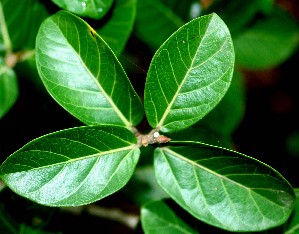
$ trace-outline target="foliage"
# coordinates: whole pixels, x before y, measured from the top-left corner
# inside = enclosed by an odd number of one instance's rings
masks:
[[[192,1],[175,1],[160,0],[150,1],[121,0],[109,1],[63,1],[55,0],[47,5],[39,1],[25,0],[14,9],[14,1],[0,1],[1,40],[0,87],[0,119],[7,113],[17,99],[18,92],[17,77],[14,69],[20,62],[34,59],[36,66],[26,66],[33,74],[37,72],[47,92],[63,108],[84,125],[53,132],[33,140],[9,156],[0,167],[1,179],[12,191],[32,202],[51,207],[63,207],[88,205],[125,189],[128,183],[133,189],[139,164],[144,164],[153,171],[154,177],[146,176],[154,190],[152,200],[141,191],[129,195],[139,202],[145,203],[141,209],[141,225],[145,233],[199,233],[197,226],[209,225],[219,230],[237,232],[256,232],[284,226],[286,233],[291,233],[298,228],[296,194],[290,183],[277,171],[265,163],[233,150],[230,137],[242,117],[244,110],[244,96],[241,73],[235,68],[258,69],[275,66],[289,57],[298,45],[298,29],[296,23],[290,16],[271,1],[247,1],[243,3],[216,1],[208,7]],[[147,72],[143,95],[136,91],[120,60],[132,31],[155,52]],[[35,228],[25,224],[13,224],[5,212],[1,212],[1,228],[10,233],[33,233]],[[233,18],[228,16],[242,5],[243,10]],[[19,11],[25,12],[24,22],[17,20]],[[144,161],[146,157],[153,157],[153,165]],[[276,50],[276,56],[269,56],[271,50]],[[189,219],[181,218],[182,214],[188,215]],[[15,28],[19,28],[18,33],[12,33]],[[287,21],[287,27],[280,26]],[[259,19],[256,14],[263,14]],[[47,228],[40,233],[47,233]],[[261,38],[266,40],[261,44]]]

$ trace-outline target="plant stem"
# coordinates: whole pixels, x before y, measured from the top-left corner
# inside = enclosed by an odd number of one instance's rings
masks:
[[[2,4],[0,0],[0,26],[2,34],[3,40],[4,45],[6,50],[6,55],[11,54],[12,50],[12,45],[7,28],[7,27],[4,14]]]
[[[34,57],[35,53],[35,49],[31,49],[33,50],[29,50],[22,52],[19,58],[19,61],[22,62],[27,60],[33,57]]]
[[[166,143],[170,141],[171,139],[165,136],[158,134],[160,133],[156,130],[158,129],[152,129],[150,133],[143,135],[138,132],[135,133],[136,138],[137,136],[138,141],[138,145],[139,147],[143,146],[145,147],[149,145],[149,144],[153,144],[160,143],[158,144],[165,143]]]
[[[5,58],[5,63],[9,68],[13,68],[18,62],[22,62],[31,58],[34,57],[35,53],[35,49],[31,49],[33,50],[23,51],[21,51],[13,53],[7,54]]]

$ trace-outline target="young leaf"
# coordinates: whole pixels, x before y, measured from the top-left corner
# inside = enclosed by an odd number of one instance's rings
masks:
[[[159,233],[167,234],[178,233],[187,234],[198,233],[191,228],[178,217],[176,215],[164,202],[160,201],[156,201],[148,203],[142,207],[141,212],[141,221],[144,232],[150,234],[156,234],[154,233],[161,234]]]
[[[132,175],[135,167],[139,158],[139,148],[136,147],[136,136],[125,128],[114,126],[96,126],[94,127],[82,127],[65,130],[53,133],[39,138],[29,143],[6,159],[1,168],[1,178],[14,192],[38,203],[50,206],[77,206],[93,202],[103,198],[121,189],[128,181]]]
[[[158,182],[165,191],[181,206],[195,217],[211,225],[232,231],[259,231],[283,224],[289,218],[295,202],[295,196],[294,191],[287,181],[277,172],[268,166],[250,157],[238,154],[232,151],[204,146],[200,147],[190,146],[178,147],[168,147],[156,149],[154,162],[155,172]]]
[[[38,71],[48,91],[57,102],[73,115],[83,122],[89,125],[104,124],[115,124],[129,127],[134,126],[140,122],[143,116],[143,108],[140,100],[129,81],[124,71],[119,62],[111,50],[107,45],[88,24],[78,17],[65,11],[61,11],[46,19],[41,26],[37,36],[36,49],[36,58]]]
[[[121,54],[130,35],[132,31],[135,19],[136,11],[136,0],[115,0],[115,5],[111,16],[107,22],[100,28],[96,30],[99,35],[104,39],[111,48],[116,55]]]
[[[83,17],[89,17],[95,19],[99,19],[105,16],[105,15],[109,10],[112,6],[113,0],[83,0],[85,1],[79,0],[71,0],[73,1],[65,0],[51,0],[60,7],[71,12]]]
[[[233,72],[234,62],[234,55],[233,46],[229,32],[223,21],[215,14],[204,16],[189,22],[177,31],[160,47],[154,56],[148,72],[145,88],[145,108],[147,117],[151,126],[165,132],[173,132],[181,130],[190,126],[202,118],[215,107],[222,98],[229,87]]]
[[[3,65],[0,57],[0,119],[8,112],[13,105],[17,99],[18,95],[18,87],[17,78],[15,72],[11,69]]]

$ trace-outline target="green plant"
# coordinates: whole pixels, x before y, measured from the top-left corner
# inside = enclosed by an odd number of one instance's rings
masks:
[[[126,185],[132,176],[141,156],[150,157],[147,153],[143,155],[141,150],[146,147],[154,151],[154,171],[157,182],[172,200],[195,218],[213,226],[230,231],[262,231],[285,224],[288,220],[295,206],[296,196],[292,186],[273,168],[255,159],[219,145],[207,136],[209,131],[201,133],[202,124],[217,131],[211,122],[219,106],[223,104],[233,78],[235,58],[232,39],[228,28],[218,15],[213,13],[195,19],[183,25],[162,44],[154,55],[147,73],[144,94],[144,108],[137,93],[131,84],[117,56],[123,49],[128,33],[121,37],[121,43],[115,43],[113,39],[105,38],[105,25],[97,32],[88,24],[80,18],[67,11],[59,11],[43,21],[36,38],[35,55],[38,72],[48,92],[65,110],[88,126],[77,127],[52,133],[33,140],[7,158],[1,166],[1,179],[16,193],[40,204],[58,207],[83,205],[95,202],[118,191]],[[162,201],[156,201],[143,206],[141,212],[141,222],[145,233],[168,233],[175,231],[182,233],[197,233],[195,227],[189,226],[175,212],[177,207]],[[144,132],[140,132],[139,127],[143,119],[148,127]],[[232,127],[227,130],[219,130],[221,136],[229,136]],[[94,16],[92,12],[79,13],[84,16]],[[290,225],[290,229],[297,225],[294,220]]]

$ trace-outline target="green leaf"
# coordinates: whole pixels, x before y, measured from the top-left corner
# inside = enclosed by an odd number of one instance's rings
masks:
[[[1,30],[0,28],[0,56],[4,56],[5,54],[6,47],[4,42]]]
[[[143,0],[141,1],[137,1],[137,10],[135,27],[135,31],[136,35],[149,45],[149,46],[155,50],[175,31],[180,27],[183,26],[184,22],[172,9],[164,4],[158,0]]]
[[[196,0],[187,0],[183,1],[179,0],[158,0],[161,2],[171,9],[178,16],[185,22],[186,22],[199,16],[199,13],[201,7],[200,4],[200,2]],[[192,10],[194,10],[194,5],[196,5],[200,8],[196,9],[199,10],[197,13],[198,13],[196,17],[194,17],[194,11],[192,14]]]
[[[48,91],[57,102],[73,115],[84,123],[89,125],[106,124],[115,124],[125,126],[129,128],[139,123],[143,116],[143,108],[140,100],[129,81],[125,72],[116,57],[108,46],[85,21],[74,15],[65,11],[60,11],[43,22],[37,36],[36,51],[36,58],[38,71]]]
[[[135,32],[138,37],[143,41],[155,52],[161,44],[174,32],[186,22],[194,18],[194,11],[200,11],[200,5],[199,1],[193,0],[183,0],[185,1],[177,0],[144,0],[140,1],[137,1],[137,14],[135,26]],[[196,18],[199,14],[199,12],[196,12]]]
[[[82,127],[65,130],[49,134],[32,141],[6,159],[1,168],[1,176],[3,181],[16,193],[38,203],[50,206],[77,206],[93,202],[103,198],[121,189],[128,181],[132,175],[138,160],[140,152],[136,145],[136,136],[125,128],[114,126],[97,126],[93,127]]]
[[[290,219],[288,225],[287,230],[283,233],[286,234],[299,234],[299,189],[297,188],[295,189],[296,197],[296,204],[294,209],[293,214]]]
[[[233,38],[236,56],[236,63],[237,65],[251,69],[269,69],[285,61],[295,50],[298,46],[299,39],[298,41],[299,30],[296,21],[287,12],[277,7],[273,9],[272,14],[263,20],[259,21],[250,28],[239,34],[234,37]]]
[[[3,64],[3,60],[0,57],[0,119],[7,113],[14,104],[16,101],[18,97],[18,84],[16,75],[14,71]]]
[[[266,14],[270,14],[273,9],[274,5],[274,0],[259,0],[259,4],[262,11],[262,12]]]
[[[280,174],[270,167],[252,158],[224,149],[204,146],[200,147],[184,146],[186,147],[173,147],[157,148],[155,152],[154,164],[156,177],[159,184],[176,202],[195,217],[207,223],[220,228],[232,231],[259,231],[268,229],[282,224],[287,220],[291,213],[295,202],[295,196],[294,191],[290,185]]]
[[[99,19],[106,15],[106,14],[112,6],[113,0],[71,0],[73,1],[65,0],[52,0],[53,2],[63,9],[67,10],[73,13],[83,17],[89,17],[95,19]]]
[[[136,0],[115,0],[115,5],[111,16],[107,22],[100,28],[96,30],[97,32],[105,41],[111,48],[114,52],[117,55],[121,54],[129,37],[131,34],[135,20],[136,10]]]
[[[145,234],[155,234],[155,233],[159,234],[163,233],[164,234],[171,234],[175,233],[178,234],[182,233],[187,234],[198,233],[191,228],[176,215],[164,202],[160,201],[157,201],[148,203],[142,207],[141,212],[141,223]]]
[[[151,126],[165,132],[174,132],[188,127],[200,120],[218,104],[226,92],[230,84],[233,72],[234,62],[234,55],[233,46],[229,32],[223,21],[215,14],[204,16],[189,22],[172,35],[159,49],[154,56],[149,69],[145,86],[145,109],[148,120]]]
[[[22,234],[53,234],[53,232],[49,233],[51,232],[47,232],[42,230],[36,229],[33,227],[31,227],[23,223],[22,225],[21,223],[20,231],[17,233]],[[56,233],[58,234],[58,232]]]
[[[218,14],[227,25],[232,35],[250,23],[257,13],[264,11],[266,4],[269,0],[245,0],[241,1],[229,0],[212,1],[214,2],[205,10],[201,12],[203,15],[215,12]]]
[[[40,1],[34,0],[23,0],[21,1],[17,0],[1,0],[5,17],[7,27],[11,41],[13,49],[15,50],[28,49],[33,49],[35,46],[35,41],[38,30],[42,22],[49,14],[44,5]]]

